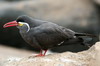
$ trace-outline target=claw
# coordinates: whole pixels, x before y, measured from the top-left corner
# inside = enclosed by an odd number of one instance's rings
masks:
[[[46,55],[40,54],[39,54],[34,57],[41,57]]]

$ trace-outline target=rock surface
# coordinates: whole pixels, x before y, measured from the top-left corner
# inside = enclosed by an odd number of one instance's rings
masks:
[[[23,49],[14,48],[6,46],[0,45],[0,58],[4,58],[13,57],[20,57],[27,56],[31,54],[36,53],[36,52],[31,51]]]
[[[93,0],[94,2],[100,5],[100,0]]]
[[[88,50],[76,53],[68,52],[61,53],[51,54],[44,57],[36,57],[32,56],[34,57],[30,56],[22,58],[9,58],[0,62],[1,65],[0,66],[100,66],[100,62],[99,64],[100,60],[100,42],[98,42],[94,45]]]

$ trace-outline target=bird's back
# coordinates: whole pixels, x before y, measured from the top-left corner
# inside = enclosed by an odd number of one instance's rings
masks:
[[[73,38],[74,32],[66,28],[62,27],[50,22],[46,22],[48,23],[45,23],[39,26],[32,28],[31,29],[29,33],[30,36],[34,38],[35,38],[35,39],[38,43],[43,49],[51,48],[51,47],[64,41],[65,40],[69,40],[67,39]],[[33,43],[34,43],[34,42],[33,41]]]

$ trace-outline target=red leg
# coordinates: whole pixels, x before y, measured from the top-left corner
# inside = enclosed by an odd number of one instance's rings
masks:
[[[47,51],[48,50],[44,50],[44,53],[42,55],[42,50],[43,52],[42,48],[40,52],[37,56],[36,54],[36,57],[42,56],[46,56],[45,55]]]
[[[41,56],[42,56],[42,49],[41,49],[39,54],[37,55],[36,56],[36,57]]]
[[[48,50],[44,50],[44,54],[42,55],[46,56],[45,55],[47,51]]]

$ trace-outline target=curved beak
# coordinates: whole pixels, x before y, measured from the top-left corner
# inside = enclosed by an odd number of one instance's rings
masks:
[[[3,29],[4,28],[15,26],[18,26],[18,23],[15,21],[11,21],[13,22],[9,22],[3,25]]]

